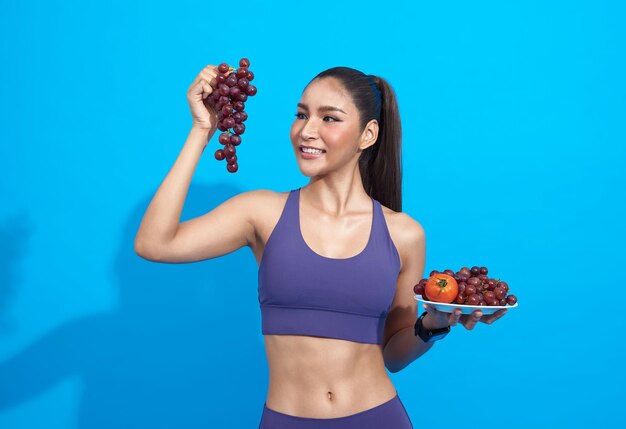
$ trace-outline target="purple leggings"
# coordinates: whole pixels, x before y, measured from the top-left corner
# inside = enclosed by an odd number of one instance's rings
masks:
[[[293,416],[276,411],[268,408],[265,403],[264,406],[259,429],[378,429],[382,428],[391,429],[414,429],[407,412],[397,393],[391,400],[372,408],[347,416],[335,418],[313,418]]]

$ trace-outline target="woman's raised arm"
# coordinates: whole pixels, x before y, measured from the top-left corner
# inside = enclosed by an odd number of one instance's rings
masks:
[[[202,216],[180,223],[180,218],[193,174],[206,145],[217,129],[217,112],[208,97],[217,86],[217,71],[215,66],[208,65],[196,77],[187,91],[187,98],[191,111],[193,125],[184,146],[171,169],[153,197],[143,217],[134,241],[135,251],[138,255],[146,259],[161,262],[182,263],[214,258],[231,252],[253,241],[255,232],[251,217],[255,212],[254,207],[263,191],[250,191],[236,195]]]

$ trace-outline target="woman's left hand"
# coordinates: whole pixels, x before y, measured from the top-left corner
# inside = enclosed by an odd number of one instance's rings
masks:
[[[428,315],[431,319],[431,323],[429,325],[441,327],[446,325],[455,326],[460,321],[463,326],[468,330],[472,330],[476,325],[479,322],[490,324],[503,316],[507,311],[507,309],[501,309],[490,315],[483,315],[482,311],[476,310],[471,314],[462,314],[461,309],[457,308],[451,313],[442,312],[427,304],[423,304],[423,309],[428,311]]]

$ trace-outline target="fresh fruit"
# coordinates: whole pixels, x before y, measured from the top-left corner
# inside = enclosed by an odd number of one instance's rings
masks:
[[[507,283],[498,279],[489,277],[487,267],[472,266],[472,268],[464,267],[456,272],[449,269],[440,271],[432,270],[429,278],[423,278],[413,288],[415,294],[421,295],[425,300],[446,303],[454,303],[463,305],[484,306],[497,306],[516,305],[517,297],[509,293],[509,287]]]
[[[218,129],[224,132],[219,135],[218,140],[225,147],[215,151],[214,156],[216,160],[227,160],[227,170],[233,173],[238,171],[238,166],[235,146],[241,144],[241,135],[245,132],[246,126],[242,123],[249,117],[245,111],[245,103],[249,97],[257,94],[257,88],[250,83],[254,78],[254,74],[249,69],[250,61],[246,58],[242,58],[239,62],[239,68],[230,67],[226,62],[218,65],[217,90],[212,93],[211,99],[218,113]]]
[[[451,303],[457,298],[458,292],[458,285],[456,280],[451,275],[443,273],[439,273],[432,276],[428,279],[424,288],[424,292],[430,301],[446,303]]]

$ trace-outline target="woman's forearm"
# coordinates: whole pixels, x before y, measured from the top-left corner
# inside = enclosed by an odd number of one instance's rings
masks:
[[[429,350],[433,346],[434,342],[425,343],[420,337],[415,335],[414,327],[412,326],[403,329],[395,333],[389,340],[383,351],[385,365],[390,372],[394,373],[400,371]],[[443,327],[434,325],[428,314],[422,320],[423,326],[427,329],[433,329]]]
[[[179,226],[182,210],[193,175],[199,160],[208,142],[215,131],[192,127],[187,139],[175,162],[153,197],[143,217],[135,238],[135,251],[142,256],[149,258],[154,255],[158,254],[158,248],[173,238]]]

